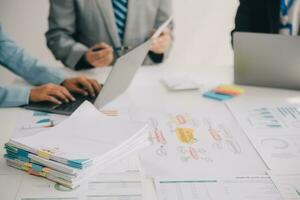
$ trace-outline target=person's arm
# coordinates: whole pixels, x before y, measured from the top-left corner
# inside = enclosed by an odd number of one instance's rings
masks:
[[[9,86],[0,86],[0,107],[14,107],[28,104],[29,101],[30,89],[29,87],[25,87]]]
[[[95,96],[100,91],[101,87],[97,81],[82,76],[73,78],[66,78],[66,76],[57,69],[46,66],[42,64],[36,59],[30,56],[4,33],[0,23],[0,65],[2,65],[9,70],[20,76],[33,85],[38,85],[38,87],[28,88],[30,87],[14,87],[12,86],[0,87],[0,107],[7,106],[5,107],[25,105],[30,101],[34,102],[47,101],[58,104],[62,104],[62,101],[67,102],[75,100],[69,91],[85,95]]]
[[[62,61],[65,66],[75,69],[81,69],[87,66],[81,66],[84,64],[81,59],[84,59],[84,54],[88,51],[88,47],[76,41],[73,36],[76,34],[76,8],[75,1],[71,0],[50,0],[50,9],[48,21],[49,23],[49,29],[47,33],[46,32],[47,45],[54,55],[56,59]]]
[[[20,47],[6,35],[2,29],[0,24],[0,64],[7,68],[7,69],[20,76],[33,85],[40,85],[48,83],[61,84],[64,80],[67,77],[57,69],[43,65],[41,62],[27,54],[26,54],[24,50]]]
[[[156,17],[155,25],[157,29],[161,24],[162,24],[171,16],[172,16],[173,11],[172,0],[160,0],[160,4]],[[168,56],[172,47],[172,41],[170,45],[163,53],[158,53],[151,51],[149,52],[148,57],[146,60],[146,63],[149,64],[162,63]],[[171,39],[173,42],[174,37],[173,36],[173,30],[174,24],[173,21],[169,27],[171,31]]]

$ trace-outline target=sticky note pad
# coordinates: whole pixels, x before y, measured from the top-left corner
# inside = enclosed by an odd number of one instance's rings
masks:
[[[43,171],[43,167],[39,165],[33,163],[32,165],[32,169],[36,171],[37,172],[42,172]]]
[[[242,88],[237,86],[227,85],[219,85],[221,86],[217,87],[217,89],[221,89],[231,91],[240,92],[238,93],[243,93],[246,91]]]
[[[216,93],[212,91],[210,91],[203,94],[203,96],[207,98],[214,99],[219,101],[223,101],[228,100],[233,98],[233,96],[222,94]]]
[[[233,96],[237,96],[241,94],[241,92],[233,90],[230,90],[221,88],[217,88],[213,90],[215,93],[229,95]]]
[[[38,156],[45,159],[49,160],[51,155],[47,152],[45,151],[38,151]]]

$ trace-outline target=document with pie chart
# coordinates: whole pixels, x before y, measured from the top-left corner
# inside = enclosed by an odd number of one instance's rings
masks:
[[[281,170],[300,169],[300,105],[288,104],[266,104],[241,101],[234,101],[227,103],[227,105],[255,147],[266,163],[269,169],[274,170]]]

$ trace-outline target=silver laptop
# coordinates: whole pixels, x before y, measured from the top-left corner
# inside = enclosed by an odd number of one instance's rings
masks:
[[[276,34],[245,33],[238,32],[234,34],[234,78],[236,84],[267,87],[290,89],[300,89],[300,37],[296,36],[285,36]]]
[[[150,49],[152,41],[152,39],[159,37],[165,28],[170,24],[172,20],[172,16],[164,22],[156,31],[152,37],[142,44],[119,58],[118,59],[112,69],[102,89],[97,97],[93,98],[89,96],[82,96],[77,94],[73,94],[76,99],[76,102],[65,103],[58,105],[51,103],[47,102],[31,103],[23,107],[27,109],[35,110],[53,113],[65,115],[70,115],[86,100],[92,102],[99,110],[103,107],[108,103],[116,98],[126,91],[133,79],[135,74],[142,64]]]
[[[96,98],[74,94],[76,101],[68,103],[64,103],[60,105],[58,105],[48,102],[31,103],[23,107],[27,109],[35,110],[64,115],[70,115],[86,100],[92,102],[99,110],[103,107],[108,103],[122,94],[129,86],[137,71],[142,64],[145,58],[149,51],[151,43],[151,40],[148,41],[139,46],[121,57],[117,60],[110,73],[102,89],[99,94]]]

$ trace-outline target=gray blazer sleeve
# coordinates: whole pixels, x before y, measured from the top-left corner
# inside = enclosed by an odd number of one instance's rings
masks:
[[[56,59],[62,61],[65,66],[75,69],[75,66],[88,49],[85,45],[82,44],[75,41],[73,37],[76,33],[76,6],[74,0],[50,0],[49,24],[49,29],[47,33],[46,32],[47,45],[54,55]]]
[[[169,17],[173,15],[173,3],[172,5],[173,0],[160,0],[160,4],[156,17],[155,28],[157,28],[166,21]],[[172,43],[168,50],[164,53],[162,60],[163,63],[166,59],[167,59],[173,46]],[[144,64],[149,65],[155,64],[154,63],[152,59],[151,59],[149,55],[148,55],[144,63]],[[169,27],[170,28],[172,32],[172,37],[174,41],[173,28],[174,30],[174,22],[172,22]]]

